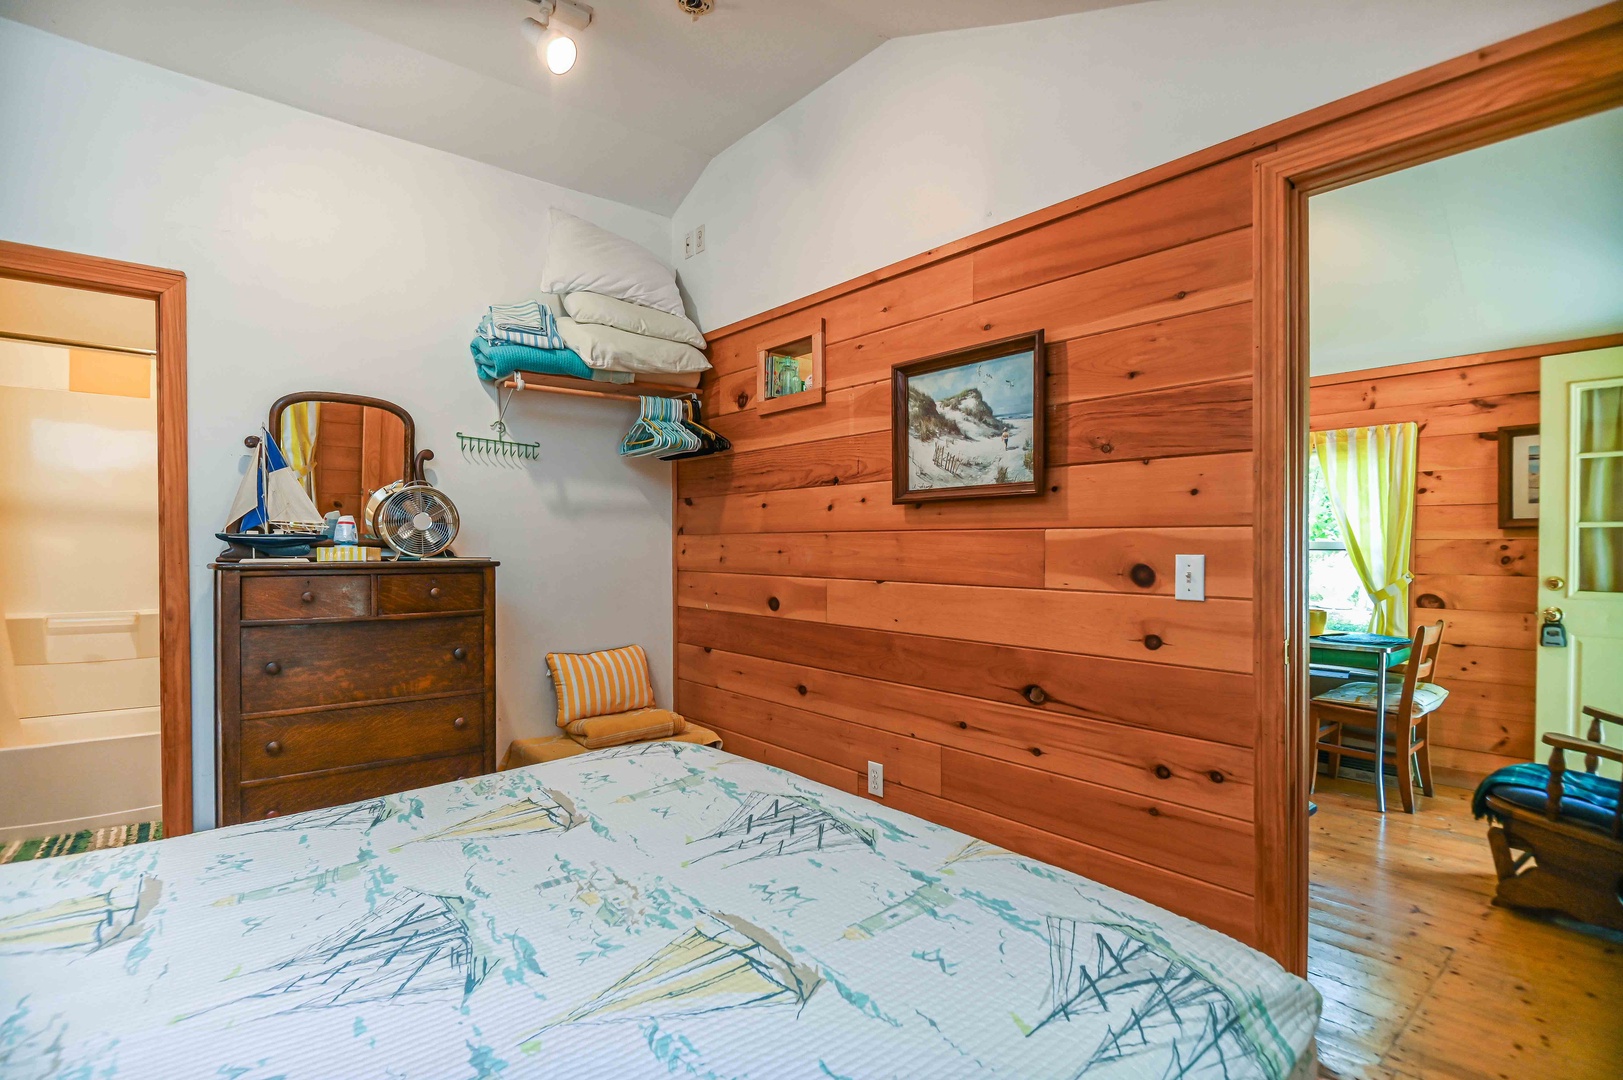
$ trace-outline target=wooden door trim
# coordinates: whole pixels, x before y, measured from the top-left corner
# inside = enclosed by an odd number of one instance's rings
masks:
[[[1623,3],[1612,3],[1407,78],[1405,93],[1384,95],[1379,103],[1286,139],[1256,162],[1254,194],[1255,442],[1255,644],[1258,722],[1256,779],[1257,911],[1259,944],[1294,973],[1306,974],[1308,909],[1307,789],[1309,760],[1305,682],[1303,544],[1308,385],[1307,202],[1309,196],[1623,105]]]
[[[150,299],[156,302],[157,371],[160,637],[160,730],[163,833],[170,837],[191,832],[193,819],[188,480],[186,389],[186,278],[181,272],[74,253],[0,241],[0,276]]]

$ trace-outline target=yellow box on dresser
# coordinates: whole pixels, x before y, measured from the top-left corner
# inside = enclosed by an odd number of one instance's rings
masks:
[[[215,564],[216,593],[217,821],[224,825],[300,812],[495,771],[494,603],[496,562],[460,559],[377,563]]]

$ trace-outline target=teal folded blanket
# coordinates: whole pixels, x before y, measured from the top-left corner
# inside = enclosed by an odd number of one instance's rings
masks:
[[[469,345],[480,377],[493,382],[508,377],[518,370],[551,375],[565,375],[589,380],[594,378],[594,373],[575,351],[568,349],[541,349],[528,346],[498,342],[476,336]]]

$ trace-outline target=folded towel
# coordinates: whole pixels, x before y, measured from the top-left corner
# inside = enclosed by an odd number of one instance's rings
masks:
[[[530,346],[535,348],[556,350],[568,348],[559,334],[554,314],[549,308],[534,300],[516,303],[491,305],[480,324],[479,332],[481,336],[510,343]]]
[[[543,349],[497,341],[477,335],[469,345],[479,376],[492,382],[508,377],[518,370],[554,375],[565,375],[588,380],[629,384],[635,377],[628,373],[593,370],[587,366],[577,353],[568,349]]]

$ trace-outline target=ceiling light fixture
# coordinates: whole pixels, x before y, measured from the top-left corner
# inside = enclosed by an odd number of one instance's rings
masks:
[[[702,15],[707,14],[713,10],[713,0],[676,0],[678,8],[696,21]]]
[[[578,48],[575,41],[561,30],[552,26],[553,20],[578,30],[585,30],[593,20],[594,10],[589,6],[569,0],[535,0],[538,8],[537,17],[524,19],[521,25],[521,35],[532,44],[551,72],[556,75],[563,75],[572,69],[578,56]]]

